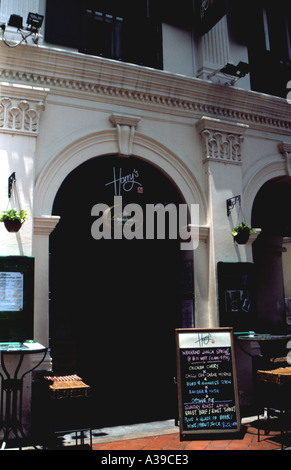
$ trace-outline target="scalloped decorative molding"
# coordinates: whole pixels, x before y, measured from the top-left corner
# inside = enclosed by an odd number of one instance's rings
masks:
[[[49,90],[31,87],[17,86],[9,84],[0,83],[0,132],[36,136],[38,135],[40,115],[44,108],[44,104]]]
[[[212,161],[240,165],[242,164],[241,157],[241,147],[243,140],[243,135],[249,126],[241,123],[234,123],[217,119],[213,119],[204,116],[196,123],[196,127],[202,139],[203,151],[204,155],[203,158],[203,162]]]
[[[283,118],[270,116],[258,113],[252,112],[250,105],[247,109],[234,109],[226,105],[224,106],[213,103],[204,103],[194,99],[192,100],[139,90],[134,90],[124,87],[120,87],[112,85],[103,85],[92,82],[87,82],[82,80],[70,79],[59,77],[52,77],[33,73],[11,71],[2,69],[0,72],[0,77],[7,79],[16,79],[26,83],[38,83],[42,86],[48,86],[56,92],[56,88],[66,95],[69,92],[73,94],[75,98],[79,97],[82,98],[82,93],[90,93],[92,98],[95,95],[102,99],[109,100],[107,99],[123,100],[129,100],[134,106],[138,102],[141,107],[144,105],[153,105],[158,107],[167,108],[167,112],[176,114],[188,112],[200,115],[206,114],[226,118],[245,121],[251,125],[253,129],[269,130],[271,127],[273,132],[278,133],[285,131],[291,131],[291,120]]]

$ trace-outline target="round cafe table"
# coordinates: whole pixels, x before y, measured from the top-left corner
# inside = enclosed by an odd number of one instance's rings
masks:
[[[243,335],[238,335],[237,338],[239,341],[245,342],[257,342],[259,343],[262,356],[268,359],[276,356],[276,351],[279,349],[284,350],[286,357],[289,350],[287,349],[291,350],[291,343],[289,349],[287,344],[291,339],[291,335],[282,335],[262,334],[250,333]],[[251,355],[247,351],[243,350],[242,345],[241,348],[246,354]]]
[[[28,341],[24,343],[0,343],[0,360],[2,372],[0,370],[1,384],[0,413],[0,429],[4,434],[1,449],[4,449],[10,434],[13,433],[16,438],[26,438],[22,425],[22,411],[23,389],[23,383],[25,376],[37,368],[44,361],[48,349],[40,344],[33,341]],[[39,353],[43,354],[41,358],[35,366],[23,372],[20,371],[25,356]],[[7,358],[13,356],[17,356],[14,367],[14,369],[11,373],[7,364]]]

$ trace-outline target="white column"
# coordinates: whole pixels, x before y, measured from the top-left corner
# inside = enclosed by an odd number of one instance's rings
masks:
[[[208,269],[207,285],[208,291],[208,297],[204,305],[208,305],[207,312],[204,316],[203,323],[208,322],[208,326],[213,327],[219,326],[217,273],[217,262],[222,261],[226,262],[247,261],[247,254],[246,247],[234,244],[231,231],[237,220],[238,213],[235,209],[228,218],[226,208],[226,200],[237,195],[242,195],[242,156],[241,147],[243,140],[243,136],[248,127],[247,125],[214,119],[203,116],[196,126],[202,140],[203,158],[208,187],[208,210],[209,240],[208,253],[201,253],[201,262],[208,259],[207,267],[204,271]]]
[[[34,222],[33,254],[35,258],[35,289],[34,312],[34,336],[37,341],[43,345],[48,346],[49,336],[49,236],[59,221],[59,216],[35,216]]]
[[[32,240],[33,220],[31,216],[33,212],[34,181],[36,140],[38,135],[40,115],[44,108],[44,103],[49,90],[27,86],[16,86],[2,82],[0,86],[0,163],[1,167],[0,178],[0,212],[16,207],[17,211],[26,209],[29,216],[18,233],[8,233],[5,229],[4,224],[0,224],[0,256],[17,255],[32,256]],[[8,198],[8,177],[15,172],[16,180],[11,198]]]
[[[198,44],[197,61],[197,76],[200,78],[207,79],[207,76],[213,72],[220,69],[228,63],[230,59],[228,30],[226,16],[224,16],[209,32],[201,36]]]
[[[210,31],[199,38],[197,45],[197,77],[204,79],[208,79],[209,75],[221,69],[228,63],[235,65],[237,65],[240,61],[248,63],[248,50],[246,46],[233,41],[228,29],[228,23],[226,14]],[[211,81],[223,85],[230,82],[233,77],[224,75],[221,73],[217,73],[216,75],[211,77]],[[245,89],[250,89],[250,82],[249,75],[247,75],[238,81],[236,86]]]

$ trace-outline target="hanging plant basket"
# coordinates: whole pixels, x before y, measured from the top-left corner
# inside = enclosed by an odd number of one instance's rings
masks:
[[[4,223],[5,227],[8,232],[18,232],[22,226],[22,223],[20,221],[16,220],[5,220]]]
[[[242,223],[237,225],[233,230],[232,228],[232,234],[236,243],[241,245],[247,243],[251,234],[257,232],[249,226],[247,223],[243,222]]]
[[[0,222],[3,222],[8,232],[14,232],[14,233],[19,231],[27,217],[27,211],[23,210],[19,211],[18,213],[16,209],[12,209],[7,211],[3,211],[1,215],[0,216]]]
[[[242,232],[235,236],[234,235],[234,239],[236,243],[242,245],[242,244],[246,244],[248,242],[250,234],[248,233],[250,232]]]

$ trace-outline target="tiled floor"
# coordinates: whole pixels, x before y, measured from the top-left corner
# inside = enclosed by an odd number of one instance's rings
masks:
[[[134,450],[144,450],[146,451],[161,450],[167,451],[176,450],[180,451],[203,450],[272,450],[281,449],[281,437],[279,432],[272,432],[266,435],[261,432],[260,441],[258,439],[257,429],[250,424],[246,424],[239,438],[207,440],[180,441],[179,433],[163,434],[155,435],[147,437],[135,437],[122,440],[116,440],[109,442],[103,441],[99,443],[94,440],[93,446],[93,450],[99,450],[103,451],[114,450],[121,450],[125,451]],[[291,449],[291,447],[285,447],[285,449]]]
[[[264,428],[267,422],[266,420],[258,420],[254,417],[243,420],[240,432],[235,434],[229,435],[218,434],[214,437],[207,434],[201,435],[196,435],[194,440],[180,440],[179,427],[175,425],[174,420],[133,425],[117,426],[112,428],[92,429],[92,445],[93,451],[100,451],[100,457],[104,453],[109,453],[115,451],[134,451],[143,450],[149,452],[162,451],[166,452],[176,451],[175,453],[199,450],[258,450],[264,451],[269,450],[291,450],[291,433],[290,431],[282,437],[281,433],[278,426],[279,421],[275,420],[272,423],[272,431],[265,433]],[[75,434],[72,432],[63,436],[62,445],[57,448],[63,448],[67,450],[76,449]],[[90,431],[84,430],[84,442],[87,448],[90,441]],[[258,426],[259,422],[262,428],[260,432],[260,439],[258,439]],[[12,445],[6,447],[11,449],[18,448]],[[30,451],[30,446],[26,448]]]

